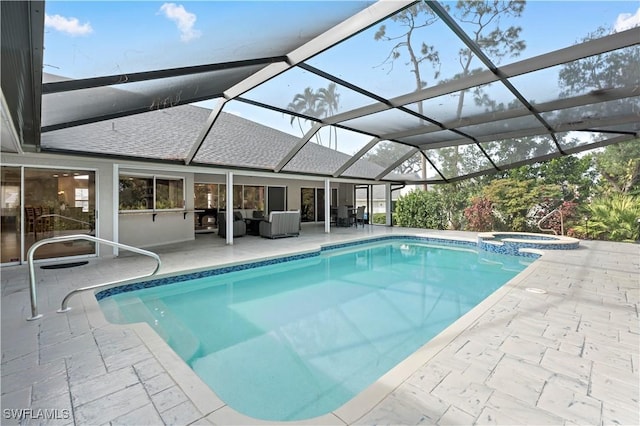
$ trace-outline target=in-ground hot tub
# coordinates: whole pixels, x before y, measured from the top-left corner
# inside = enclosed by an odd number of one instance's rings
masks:
[[[520,253],[521,249],[566,250],[577,249],[579,244],[579,239],[564,236],[530,233],[508,232],[487,232],[478,234],[478,248],[488,251],[498,253],[516,255]]]

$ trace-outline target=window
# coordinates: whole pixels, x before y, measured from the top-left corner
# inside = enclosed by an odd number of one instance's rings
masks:
[[[156,192],[156,209],[169,209],[184,208],[184,185],[182,179],[178,179],[156,178],[155,184]]]
[[[75,188],[75,202],[74,206],[78,208],[82,208],[83,213],[89,211],[89,188]]]
[[[265,187],[261,186],[244,186],[244,209],[248,209],[264,211],[265,203]]]
[[[265,206],[265,186],[234,185],[233,190],[233,209],[239,209],[264,210]],[[226,184],[218,184],[219,194],[216,199],[219,202],[214,206],[222,209],[226,208]]]
[[[236,209],[242,209],[243,207],[243,189],[242,185],[234,185],[233,188],[233,208]]]
[[[195,184],[194,189],[194,194],[195,200],[194,205],[196,209],[201,209],[218,208],[219,206],[218,202],[219,198],[218,191],[218,184]]]
[[[181,178],[153,177],[147,177],[127,175],[120,175],[119,186],[120,199],[119,206],[120,210],[148,210],[177,209],[184,208],[184,180]]]

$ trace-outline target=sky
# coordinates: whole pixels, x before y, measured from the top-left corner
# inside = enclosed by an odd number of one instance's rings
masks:
[[[194,1],[190,2],[112,1],[46,1],[44,72],[68,77],[82,78],[219,62],[283,54],[328,26],[368,6],[372,2],[358,1]],[[600,26],[620,31],[640,24],[640,9],[638,1],[529,1],[521,17],[500,22],[503,27],[513,24],[522,26],[522,37],[527,43],[527,49],[517,58],[504,58],[495,62],[504,64],[572,45]],[[309,60],[310,64],[381,95],[392,97],[414,91],[415,83],[407,65],[405,51],[392,66],[384,61],[391,49],[392,42],[374,41],[377,26]],[[449,30],[436,24],[418,36],[438,49],[441,62],[439,78],[435,78],[433,69],[425,65],[422,69],[423,78],[431,85],[460,71],[457,55],[460,43]],[[268,100],[283,108],[306,87],[325,87],[328,82],[315,77],[310,82],[304,73],[297,72],[283,75],[245,95],[253,100]],[[300,131],[282,114],[263,111],[237,101],[230,101],[224,110],[300,136]],[[345,88],[340,88],[341,107],[347,109],[371,102]],[[347,139],[354,141],[340,148],[351,154],[369,141],[370,137],[351,134]],[[385,22],[388,35],[400,34],[401,28],[392,22]],[[211,107],[212,102],[199,104]],[[455,2],[443,2],[453,7]]]

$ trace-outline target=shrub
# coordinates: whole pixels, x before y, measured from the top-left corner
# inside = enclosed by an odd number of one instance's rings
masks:
[[[372,223],[377,224],[386,224],[386,213],[373,213]]]
[[[544,185],[533,179],[520,181],[508,178],[491,181],[483,190],[483,196],[492,201],[496,221],[495,226],[498,230],[519,231],[523,232],[537,229],[536,211],[544,211],[544,206],[560,196],[560,187],[556,185]]]
[[[571,220],[575,218],[577,209],[577,203],[570,201],[565,201],[557,208],[562,214],[562,222],[560,218],[560,213],[553,214],[543,221],[540,225],[544,230],[550,229],[554,231],[556,235],[562,234],[563,229],[568,232],[568,225]],[[536,215],[536,223],[546,215],[550,213],[547,208],[546,210],[541,210],[539,214]],[[572,232],[577,233],[574,228]]]
[[[444,212],[441,196],[435,191],[414,190],[406,195],[399,198],[396,203],[394,215],[394,218],[398,226],[405,227],[425,228],[434,229],[445,229],[446,220],[446,216]]]
[[[639,225],[637,221],[640,216],[640,197],[631,196],[617,193],[607,197],[594,200],[587,207],[588,221],[583,224],[581,223],[574,226],[576,232],[597,239],[615,241],[624,241],[631,242],[636,241],[640,238],[638,229]]]
[[[493,229],[494,218],[493,211],[493,203],[485,197],[474,197],[471,201],[471,205],[464,210],[464,215],[467,220],[467,229],[471,231],[476,231],[480,232],[485,231],[489,231]]]

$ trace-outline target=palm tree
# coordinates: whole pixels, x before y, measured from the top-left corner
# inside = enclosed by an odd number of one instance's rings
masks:
[[[578,225],[574,227],[584,235],[590,235],[596,239],[633,242],[640,238],[637,221],[640,216],[640,197],[631,196],[618,193],[614,193],[607,197],[594,200],[587,206],[589,218],[585,225]]]
[[[327,117],[334,115],[338,111],[339,107],[339,101],[340,95],[337,91],[337,85],[332,82],[325,88],[320,88],[317,93],[320,103],[323,107],[325,112],[324,116]],[[334,133],[334,149],[337,150],[338,149],[337,142],[337,129],[334,125],[333,129]],[[331,132],[329,135],[329,148],[331,148]]]
[[[306,87],[302,93],[297,93],[287,107],[288,110],[312,117],[319,117],[325,114],[325,109],[321,104],[319,95],[310,87]],[[305,131],[301,123],[301,118],[296,116],[291,116],[290,122],[293,127],[294,120],[297,120],[301,132],[304,136]],[[319,144],[322,144],[319,134],[316,132],[316,139]]]

